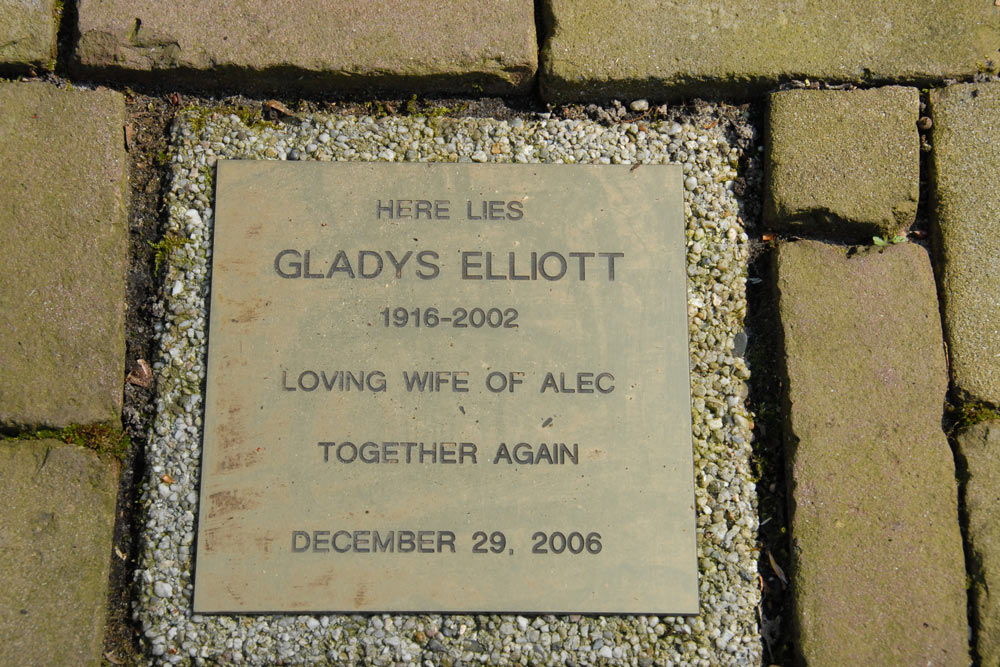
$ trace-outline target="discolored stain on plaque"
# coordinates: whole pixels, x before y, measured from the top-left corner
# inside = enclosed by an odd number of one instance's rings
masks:
[[[367,584],[363,583],[357,586],[357,591],[354,596],[353,601],[355,609],[364,609],[367,601],[366,595],[368,588]]]
[[[316,587],[321,588],[329,586],[333,580],[333,573],[328,573],[323,575],[322,575],[309,582],[308,588]]]
[[[205,425],[193,609],[200,613],[335,611],[524,612],[691,614],[698,609],[687,339],[685,246],[680,166],[664,166],[488,165],[222,162],[217,171]]]
[[[252,466],[261,461],[263,455],[259,452],[251,451],[249,452],[241,452],[227,455],[221,458],[216,468],[216,472],[222,474],[234,472],[246,467]]]
[[[249,300],[241,301],[233,304],[235,308],[235,314],[231,321],[234,323],[247,324],[259,319],[270,303],[262,299],[251,299]]]
[[[243,597],[241,593],[235,589],[235,587],[231,585],[226,585],[225,588],[232,600],[237,603],[241,603],[243,601]]]
[[[220,545],[231,546],[231,542],[230,537],[222,527],[211,527],[199,531],[198,553],[204,555],[214,553]]]
[[[275,540],[273,537],[263,536],[254,537],[254,544],[257,549],[264,553],[270,553],[272,545]]]
[[[235,491],[228,491],[220,491],[210,494],[208,498],[209,508],[207,518],[210,519],[221,516],[234,514],[259,507],[261,492]]]
[[[230,450],[241,446],[247,439],[242,416],[243,406],[237,403],[230,402],[221,406],[222,416],[222,421],[214,435],[221,451]]]

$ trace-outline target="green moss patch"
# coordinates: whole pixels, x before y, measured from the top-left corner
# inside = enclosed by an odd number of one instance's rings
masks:
[[[1000,419],[1000,411],[986,403],[977,401],[971,401],[955,406],[950,406],[951,415],[955,421],[953,429],[962,429],[982,422]]]
[[[205,107],[192,105],[184,109],[193,132],[199,133],[203,130],[208,121],[217,115],[235,115],[251,130],[258,131],[266,127],[277,128],[277,124],[264,118],[261,108],[244,105],[221,105],[213,107]]]
[[[158,275],[162,267],[167,265],[173,253],[189,243],[190,239],[178,236],[166,235],[159,241],[155,243],[148,243],[154,252],[155,271]]]
[[[106,424],[93,424],[91,425],[71,425],[62,429],[41,429],[12,436],[3,437],[3,441],[20,440],[32,440],[53,439],[91,449],[103,456],[109,456],[121,461],[128,450],[130,443],[128,435],[120,429]]]

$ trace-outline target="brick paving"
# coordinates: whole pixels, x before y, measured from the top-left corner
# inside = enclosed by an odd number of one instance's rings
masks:
[[[767,127],[766,171],[768,180],[764,202],[764,221],[769,227],[794,233],[853,240],[870,244],[873,236],[893,237],[911,225],[915,219],[919,195],[919,137],[918,133],[919,93],[915,88],[893,86],[868,90],[794,90],[775,93],[770,97]]]
[[[0,546],[0,665],[100,665],[118,478],[118,463],[99,458],[95,452],[54,440],[0,442],[0,504],[4,509],[3,533]]]
[[[170,81],[247,91],[342,92],[398,91],[463,92],[470,94],[528,93],[537,67],[537,50],[532,0],[458,0],[444,5],[426,0],[359,0],[331,3],[320,0],[251,0],[239,3],[216,3],[188,0],[166,3],[144,3],[141,9],[128,0],[81,0],[79,7],[80,39],[73,57],[77,70],[123,81]]]
[[[845,248],[808,241],[782,244],[776,258],[777,291],[787,373],[786,449],[791,505],[792,594],[802,656],[807,665],[915,665],[968,665],[964,554],[958,520],[957,489],[952,454],[940,424],[947,379],[933,274],[926,250],[912,243],[850,255]]]
[[[26,2],[22,0],[0,0],[0,73],[23,73],[34,68],[50,68],[54,65],[56,53],[57,17],[56,2],[52,0],[40,0],[33,2]]]
[[[121,420],[125,338],[126,204],[125,112],[123,97],[114,91],[66,91],[39,83],[0,83],[0,202],[0,241],[5,257],[0,273],[0,362],[0,425],[7,428],[54,427]]]
[[[1000,405],[1000,125],[996,120],[1000,115],[1000,82],[985,84],[961,84],[931,91],[929,98],[933,122],[931,174],[934,215],[937,231],[935,239],[940,261],[940,283],[953,382],[957,392],[967,398]]]
[[[790,3],[784,0],[738,0],[710,4],[701,0],[680,0],[666,4],[632,0],[610,3],[597,0],[542,0],[548,34],[541,56],[542,94],[548,101],[587,101],[598,99],[647,97],[672,100],[697,97],[742,97],[762,93],[787,80],[808,79],[862,84],[907,83],[973,75],[997,59],[1000,46],[1000,14],[988,0],[927,0],[917,3],[900,0]]]
[[[971,555],[970,562],[972,567],[970,572],[972,607],[977,627],[975,646],[981,665],[1000,665],[1000,513],[997,509],[1000,505],[1000,421],[992,420],[973,425],[956,436],[957,453],[964,482],[965,511],[967,516],[967,541]]]

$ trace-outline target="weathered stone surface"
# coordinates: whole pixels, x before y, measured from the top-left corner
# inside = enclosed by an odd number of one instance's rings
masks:
[[[914,222],[919,196],[919,136],[916,124],[919,111],[919,92],[914,88],[892,86],[878,89],[845,91],[827,90],[793,90],[774,93],[770,99],[767,152],[767,185],[764,204],[765,220],[770,227],[803,233],[871,242],[872,235],[894,235]]]
[[[968,521],[967,539],[971,552],[971,589],[976,627],[976,649],[982,665],[1000,665],[1000,420],[975,424],[959,433],[955,439],[962,470],[966,477],[964,494],[966,514]]]
[[[54,0],[0,0],[0,70],[10,70],[15,72],[32,67],[52,68],[56,54],[56,43],[57,25]]]
[[[118,478],[118,463],[101,460],[93,451],[53,440],[0,442],[0,503],[4,516],[0,546],[0,665],[100,665]]]
[[[541,78],[543,96],[550,101],[588,100],[597,97],[675,99],[688,96],[728,96],[747,95],[771,88],[780,81],[808,78],[872,84],[895,82],[915,83],[977,73],[982,65],[996,61],[1000,44],[1000,18],[991,0],[924,0],[920,2],[855,0],[790,2],[786,0],[731,0],[725,3],[700,0],[646,1],[544,0],[543,13],[549,37],[542,51]]]
[[[1000,404],[1000,122],[1000,83],[956,85],[930,92],[930,108],[933,122],[931,168],[937,248],[941,259],[940,281],[953,384],[964,398]]]
[[[780,246],[776,259],[777,288],[786,368],[786,438],[793,560],[792,589],[800,649],[808,665],[969,665],[968,651],[964,557],[958,517],[955,466],[940,424],[947,379],[933,274],[926,249],[909,243],[849,256],[846,248],[804,241]]]
[[[138,5],[128,0],[80,0],[79,11],[80,38],[75,57],[82,69],[125,80],[164,79],[247,89],[277,89],[333,93],[344,90],[381,89],[501,93],[528,92],[538,65],[532,0],[459,0],[444,4],[422,0],[353,0],[348,2],[249,0],[238,3],[210,3],[193,0]]]
[[[0,236],[4,256],[0,279],[0,426],[11,428],[38,426],[62,427],[71,423],[114,422],[120,418],[124,369],[125,266],[127,227],[125,204],[127,177],[123,140],[124,100],[112,91],[65,91],[40,83],[0,83]]]

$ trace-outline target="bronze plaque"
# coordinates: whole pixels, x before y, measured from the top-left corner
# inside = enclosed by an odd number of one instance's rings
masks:
[[[694,613],[698,610],[681,167],[670,166],[483,165],[220,161],[218,166],[202,477],[194,595],[196,612],[295,612],[353,611]]]

